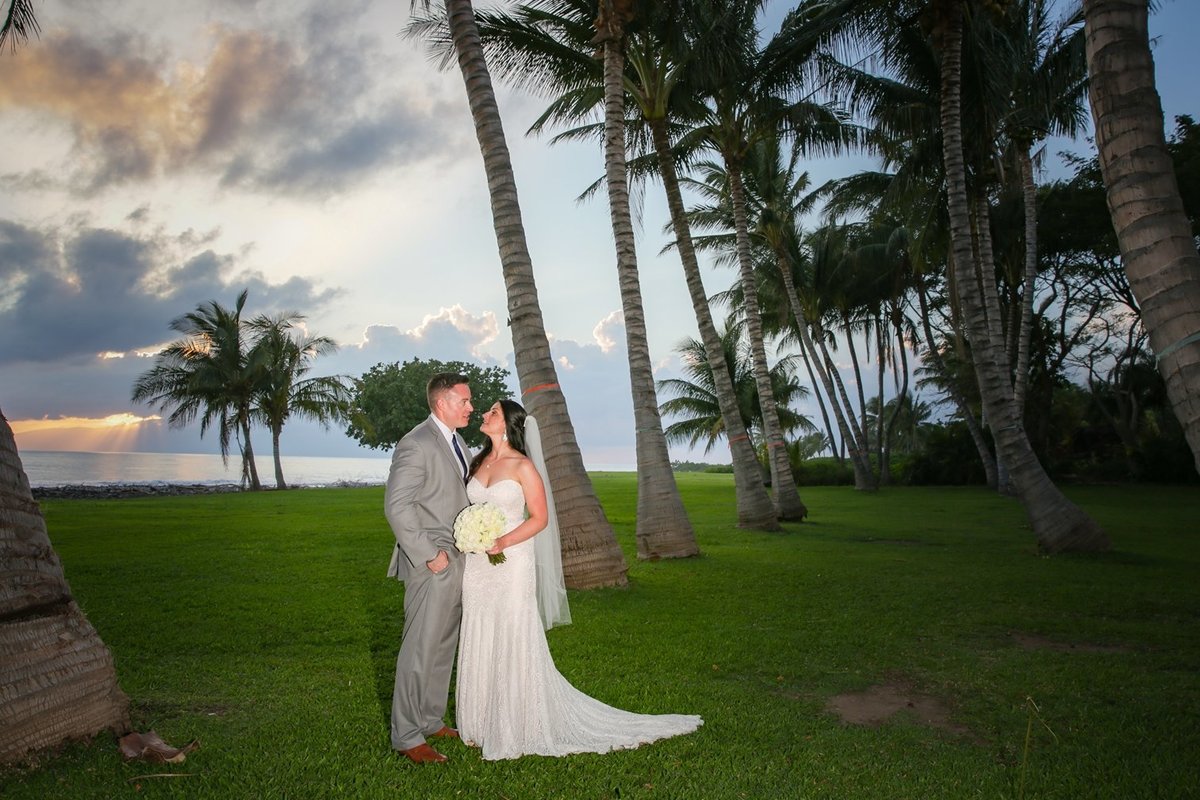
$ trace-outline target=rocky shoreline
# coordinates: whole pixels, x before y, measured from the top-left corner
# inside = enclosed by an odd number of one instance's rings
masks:
[[[31,491],[35,500],[60,499],[119,499],[141,497],[194,495],[240,492],[242,488],[237,484],[230,483],[214,484],[176,484],[170,483],[140,484],[87,484],[32,487]]]

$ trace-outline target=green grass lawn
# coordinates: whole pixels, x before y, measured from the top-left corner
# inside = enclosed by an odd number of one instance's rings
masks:
[[[581,690],[630,711],[700,713],[706,721],[698,733],[612,754],[489,762],[456,741],[445,746],[448,765],[415,767],[390,750],[387,717],[401,627],[402,587],[383,577],[393,539],[382,514],[382,487],[44,504],[49,530],[78,600],[113,652],[137,730],[155,729],[176,747],[198,737],[202,746],[179,766],[123,763],[107,734],[23,769],[0,772],[0,796],[6,800],[60,798],[777,798],[1169,798],[1200,796],[1200,493],[1193,488],[1130,487],[1074,488],[1069,493],[1106,526],[1115,548],[1102,556],[1039,557],[1018,503],[978,489],[893,488],[868,496],[840,486],[801,490],[812,517],[775,535],[736,529],[731,476],[690,473],[678,476],[704,555],[686,561],[638,563],[634,555],[634,477],[597,473],[594,483],[630,562],[630,588],[570,593],[574,624],[548,633],[558,668]],[[907,710],[876,726],[845,724],[826,707],[832,697],[887,683],[944,703],[951,726],[931,727]]]

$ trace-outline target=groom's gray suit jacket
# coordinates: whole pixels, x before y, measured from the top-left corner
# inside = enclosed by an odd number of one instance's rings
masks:
[[[402,438],[393,455],[385,498],[385,514],[396,538],[397,546],[393,551],[387,575],[403,581],[416,569],[427,570],[426,563],[436,557],[439,550],[445,550],[453,561],[459,555],[454,545],[453,522],[458,513],[469,504],[459,460],[432,418],[428,418]],[[466,459],[470,452],[462,438],[455,432]]]
[[[461,616],[461,584],[465,561],[454,546],[453,525],[457,513],[469,503],[464,484],[462,464],[431,417],[410,431],[395,447],[385,498],[385,513],[397,539],[388,573],[405,582],[403,635],[397,662],[391,717],[392,748],[402,751],[418,746],[443,726]],[[448,553],[450,565],[435,576],[425,563],[436,558],[439,549]],[[460,437],[459,442],[465,456],[468,451]]]

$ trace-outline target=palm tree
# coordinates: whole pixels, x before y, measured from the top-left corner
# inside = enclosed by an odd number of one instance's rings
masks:
[[[1018,417],[1023,416],[1029,376],[1030,342],[1033,327],[1035,284],[1037,273],[1037,189],[1034,177],[1034,148],[1049,135],[1075,135],[1082,128],[1086,75],[1081,11],[1076,3],[1069,14],[1056,24],[1051,24],[1044,0],[1020,0],[1014,12],[1007,15],[1006,38],[1013,45],[1015,69],[1004,73],[1012,76],[1011,107],[1005,119],[1004,129],[1018,162],[1024,213],[1024,285],[1020,320],[1016,335],[1018,346],[1015,361],[1014,393]]]
[[[953,335],[949,338],[963,356],[966,351],[958,305],[953,295],[953,273],[945,270],[949,238],[939,114],[939,61],[930,40],[915,19],[889,18],[889,46],[882,53],[887,75],[877,75],[858,68],[831,64],[833,86],[874,125],[873,142],[881,157],[883,170],[864,172],[828,183],[818,191],[827,197],[826,214],[830,219],[859,213],[878,223],[894,226],[888,243],[908,264],[926,347],[923,359],[936,375],[949,375],[939,340],[933,330],[933,313],[938,306],[947,306]],[[998,488],[997,461],[987,442],[980,419],[956,380],[946,380],[939,384],[967,426],[981,460],[990,487]],[[944,273],[948,291],[943,299],[939,282]]]
[[[4,700],[0,705],[0,764],[21,760],[33,751],[54,746],[68,739],[89,737],[107,728],[123,735],[129,728],[128,701],[118,684],[112,656],[73,597],[61,563],[50,542],[42,513],[31,492],[9,423],[0,412],[0,666],[0,679]]]
[[[335,352],[339,346],[326,336],[311,336],[295,332],[295,325],[305,318],[297,313],[285,313],[272,316],[260,315],[246,324],[256,337],[249,359],[260,371],[254,395],[254,414],[271,431],[276,485],[277,489],[287,489],[281,464],[280,438],[283,427],[292,415],[319,422],[326,430],[330,423],[346,419],[346,410],[352,396],[349,379],[344,376],[303,377],[312,369],[312,362],[316,357]]]
[[[1156,87],[1148,33],[1148,0],[1084,0],[1087,60],[1090,79],[1089,97],[1095,124],[1095,136],[1111,214],[1125,268],[1173,407],[1200,471],[1200,259],[1181,200],[1173,163],[1165,142],[1163,113]]]
[[[564,576],[568,586],[576,589],[627,584],[627,568],[622,553],[585,470],[564,396],[559,386],[540,307],[520,211],[512,165],[471,0],[445,0],[450,33],[464,84],[487,177],[495,231],[508,298],[508,315],[513,337],[515,361],[523,402],[541,423],[562,535]]]
[[[633,2],[602,0],[596,26],[604,47],[604,141],[606,177],[624,322],[626,327],[627,352],[634,407],[638,481],[636,540],[639,559],[694,556],[700,552],[674,477],[657,400],[641,294],[627,177],[625,129],[624,53],[625,25],[633,19]]]
[[[587,123],[553,139],[596,137],[603,146],[611,216],[633,398],[639,491],[636,536],[639,558],[685,557],[698,553],[695,536],[678,491],[659,414],[646,330],[629,202],[625,137],[624,50],[628,26],[640,16],[658,11],[653,5],[625,0],[535,0],[510,11],[477,11],[477,23],[485,50],[496,73],[515,84],[554,98],[528,132],[539,133],[552,124],[571,123],[593,115],[602,103],[604,122],[600,127]],[[445,37],[444,25],[433,18],[414,20],[409,29],[441,50],[452,45]],[[602,46],[603,66],[597,65],[596,44]],[[600,188],[597,181],[584,195]]]
[[[793,328],[808,368],[816,373],[835,419],[842,442],[848,444],[857,488],[869,491],[876,488],[876,481],[866,456],[866,445],[827,349],[821,319],[827,308],[826,276],[835,271],[843,260],[839,237],[836,233],[808,238],[805,254],[797,218],[810,208],[814,198],[808,191],[808,176],[797,169],[801,150],[793,145],[785,160],[778,137],[762,136],[745,154],[743,171],[750,217],[755,220],[753,235],[755,240],[764,243],[768,262],[773,265],[772,279],[782,284],[780,305],[786,310],[781,316],[795,321]]]
[[[167,423],[173,427],[184,427],[199,417],[201,437],[213,424],[217,426],[220,450],[223,459],[227,458],[231,441],[236,438],[240,442],[243,482],[255,491],[261,489],[250,436],[254,402],[260,376],[257,359],[251,360],[241,316],[249,291],[245,290],[238,296],[234,309],[227,309],[215,301],[208,301],[171,322],[169,327],[185,336],[165,347],[157,356],[155,365],[135,380],[132,396],[133,402],[144,402],[159,410],[171,410]]]
[[[996,38],[985,12],[986,0],[846,0],[829,4],[822,35],[834,37],[851,32],[880,47],[886,58],[892,58],[911,38],[903,38],[916,26],[930,33],[938,60],[938,90],[942,156],[951,246],[950,271],[970,341],[984,410],[997,442],[1000,460],[1011,476],[1043,551],[1106,549],[1109,540],[1091,518],[1061,495],[1036,459],[1015,408],[1011,371],[994,284],[994,268],[988,224],[987,188],[997,135],[999,85],[996,62],[983,64],[985,56],[997,54],[982,47]],[[973,72],[964,72],[964,17],[968,6],[972,12]],[[972,103],[964,106],[962,88],[965,74],[971,77]],[[964,109],[970,110],[971,140],[964,140]],[[968,192],[967,143],[970,147],[972,184]]]
[[[627,40],[626,88],[634,102],[635,122],[640,132],[648,131],[653,171],[662,180],[688,290],[702,341],[708,346],[710,360],[717,362],[723,357],[683,207],[674,138],[682,120],[693,119],[703,105],[699,94],[686,86],[697,75],[698,53],[709,57],[727,44],[718,32],[705,26],[696,7],[683,14],[672,5]],[[741,429],[733,387],[726,379],[727,370],[717,369],[717,391],[731,431],[728,439],[733,467],[739,527],[779,530],[779,525],[775,509],[763,485],[757,459],[746,431]]]
[[[694,109],[701,107],[698,96],[677,90],[700,63],[688,54],[702,53],[710,57],[716,48],[729,45],[718,31],[704,26],[696,7],[681,15],[677,9],[668,8],[647,16],[646,24],[625,39],[628,68],[623,70],[627,90],[650,133],[659,176],[663,180],[687,283],[702,340],[710,347],[712,360],[721,358],[719,342],[682,211],[671,131],[681,105],[688,104]],[[778,520],[760,478],[747,433],[734,431],[729,439],[734,470],[740,526],[777,530]],[[542,118],[584,114],[590,107],[586,93],[575,89],[560,96]],[[731,415],[729,426],[737,428],[736,405],[731,386],[724,385],[723,371],[718,369],[718,388],[726,411]],[[550,3],[536,5],[569,5]]]
[[[724,164],[723,177],[736,240],[736,254],[754,374],[762,408],[777,511],[781,519],[802,519],[808,512],[796,489],[771,390],[751,248],[750,231],[743,171],[748,154],[760,137],[775,137],[786,123],[807,150],[832,150],[850,140],[841,121],[828,107],[805,101],[790,103],[773,91],[781,76],[767,68],[767,55],[772,49],[772,43],[758,47],[759,31],[756,24],[759,2],[748,2],[723,5],[699,4],[713,15],[710,24],[729,43],[719,51],[728,57],[703,59],[697,66],[703,65],[711,106],[686,135],[687,146],[703,146],[719,153]]]
[[[703,442],[706,455],[726,433],[724,421],[716,395],[714,376],[704,344],[695,339],[686,339],[677,346],[687,378],[668,379],[658,382],[659,389],[672,397],[662,403],[662,412],[676,419],[667,429],[667,436],[673,442],[694,447]],[[732,371],[731,377],[738,395],[739,412],[745,429],[755,434],[755,448],[766,448],[765,426],[745,323],[731,323],[721,335],[726,364]],[[780,361],[771,370],[772,391],[778,402],[778,417],[786,435],[799,430],[807,433],[816,429],[808,419],[790,409],[788,404],[805,396],[807,390],[795,381],[789,361]]]
[[[963,6],[960,0],[951,0],[939,7],[932,32],[941,52],[941,121],[954,270],[959,297],[970,336],[983,403],[1005,465],[1011,475],[1042,550],[1051,553],[1067,550],[1100,550],[1109,548],[1108,538],[1094,520],[1064,496],[1050,479],[1034,454],[1015,408],[1010,368],[1002,334],[998,333],[999,315],[995,307],[995,292],[979,283],[975,267],[977,246],[982,274],[991,275],[990,235],[986,224],[978,224],[979,237],[974,239],[964,151],[962,99]],[[977,209],[986,201],[976,200]]]

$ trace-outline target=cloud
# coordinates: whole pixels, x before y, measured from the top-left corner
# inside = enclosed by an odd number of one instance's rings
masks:
[[[147,348],[174,337],[167,323],[211,298],[230,306],[242,288],[250,290],[249,314],[298,308],[309,314],[332,301],[342,291],[336,288],[320,289],[306,278],[294,277],[275,285],[259,273],[239,268],[239,257],[203,249],[211,237],[191,231],[173,237],[160,230],[142,234],[93,227],[35,228],[0,219],[0,327],[0,365],[25,362],[41,363],[95,358],[100,353],[123,353]]]
[[[619,343],[618,338],[624,340],[624,317],[620,310],[612,312],[600,320],[593,330],[593,336],[600,349],[607,353]]]
[[[0,110],[23,110],[38,119],[44,129],[66,137],[70,168],[59,174],[37,167],[4,175],[0,182],[7,190],[57,187],[86,198],[115,187],[183,174],[211,175],[216,186],[279,194],[327,198],[388,171],[451,151],[457,142],[442,129],[447,104],[429,96],[423,80],[409,80],[382,45],[377,31],[367,35],[349,29],[347,13],[331,16],[318,4],[297,19],[285,17],[254,30],[218,24],[204,31],[210,47],[200,63],[169,59],[144,35],[62,30],[47,34],[37,47],[22,48],[7,65],[0,89]]]
[[[409,329],[387,324],[372,324],[365,329],[359,342],[347,345],[334,357],[339,364],[337,372],[359,376],[377,363],[403,362],[415,358],[446,361],[457,360],[479,363],[488,366],[504,364],[488,354],[484,349],[498,337],[498,325],[494,312],[474,314],[457,304],[449,308],[443,307],[437,313],[426,315],[419,324]]]

